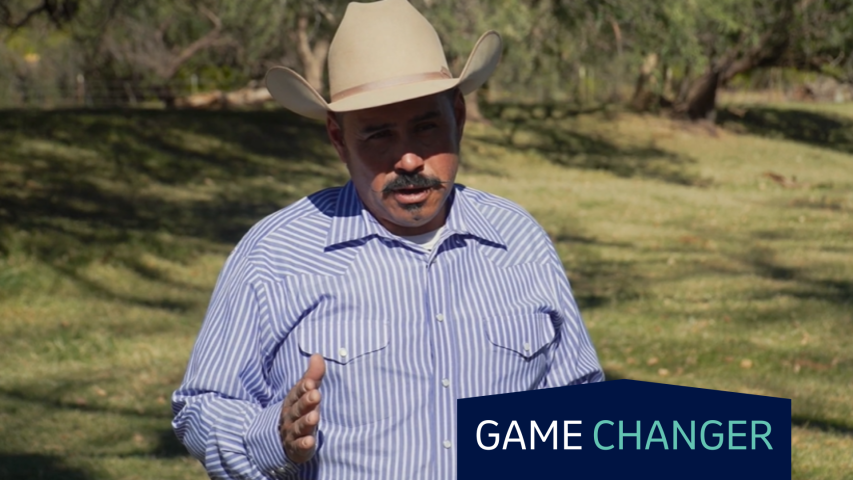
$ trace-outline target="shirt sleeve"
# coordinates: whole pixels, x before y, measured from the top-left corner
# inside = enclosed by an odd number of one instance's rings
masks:
[[[295,470],[295,465],[287,459],[278,435],[278,427],[282,401],[271,402],[275,388],[271,385],[264,367],[267,363],[260,340],[260,334],[269,311],[265,297],[259,292],[262,276],[250,262],[232,253],[219,277],[201,330],[191,355],[183,383],[173,395],[172,406],[174,414],[173,427],[178,438],[195,458],[202,462],[212,479],[285,478]]]
[[[549,269],[552,273],[553,283],[556,297],[555,301],[558,307],[557,318],[555,323],[556,339],[552,356],[552,361],[544,382],[544,387],[554,387],[604,381],[604,374],[597,357],[595,349],[580,314],[571,290],[570,284],[558,256],[553,252],[552,260],[549,264]]]

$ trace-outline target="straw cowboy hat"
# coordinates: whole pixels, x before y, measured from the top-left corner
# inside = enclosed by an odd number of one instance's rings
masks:
[[[328,69],[331,103],[327,102],[304,78],[292,70],[282,67],[274,67],[266,75],[267,87],[273,97],[283,106],[301,115],[316,119],[325,119],[328,112],[344,112],[381,106],[437,93],[458,87],[464,95],[473,92],[487,80],[496,68],[501,56],[501,38],[497,32],[490,31],[482,35],[474,47],[460,76],[454,79],[450,73],[439,37],[430,23],[406,0],[383,0],[371,3],[350,3],[330,46],[328,57]]]

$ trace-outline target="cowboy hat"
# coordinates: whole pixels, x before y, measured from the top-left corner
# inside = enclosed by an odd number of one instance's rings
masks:
[[[501,56],[501,38],[497,32],[489,31],[482,35],[475,45],[459,78],[453,78],[449,71],[440,40],[432,25],[406,0],[384,0],[371,3],[349,3],[344,16],[330,46],[328,57],[328,72],[331,102],[327,102],[304,78],[292,70],[284,67],[274,67],[266,74],[266,85],[272,96],[283,106],[301,115],[316,119],[325,119],[328,112],[343,112],[376,107],[434,94],[458,87],[464,95],[473,92],[487,80],[496,68]]]

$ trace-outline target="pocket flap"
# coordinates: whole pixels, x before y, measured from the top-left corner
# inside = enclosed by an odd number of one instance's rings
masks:
[[[555,331],[549,315],[545,313],[537,312],[535,313],[521,313],[490,319],[487,323],[487,333],[490,341],[496,346],[511,350],[526,358],[530,358],[536,354],[543,348],[551,343],[555,337]]]
[[[327,320],[315,320],[301,326],[297,339],[299,346],[303,353],[310,355],[316,353],[321,355],[327,360],[342,364],[346,364],[366,354],[380,350],[387,346],[389,342],[388,326],[386,322],[380,321],[348,321],[344,322]]]

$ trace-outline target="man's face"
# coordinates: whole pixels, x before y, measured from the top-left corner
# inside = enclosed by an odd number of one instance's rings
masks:
[[[348,169],[354,185],[363,203],[382,225],[396,235],[415,235],[435,230],[444,224],[446,212],[446,199],[452,191],[459,162],[459,145],[464,127],[465,113],[464,99],[457,90],[380,107],[327,116],[327,129],[332,142]]]

